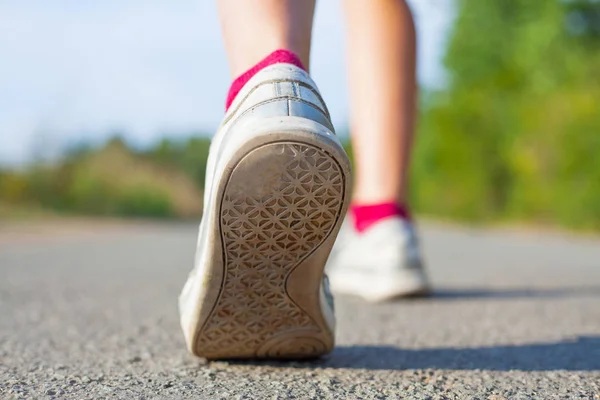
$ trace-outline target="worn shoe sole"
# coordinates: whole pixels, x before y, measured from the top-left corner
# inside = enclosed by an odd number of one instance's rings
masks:
[[[234,156],[218,184],[212,225],[216,233],[205,250],[211,253],[212,259],[202,277],[205,293],[199,304],[197,322],[192,326],[191,349],[198,356],[209,358],[293,358],[314,357],[330,352],[334,344],[331,310],[323,303],[321,286],[323,269],[348,205],[350,168],[346,155],[338,144],[309,131],[271,133],[267,141],[258,145],[247,145]]]

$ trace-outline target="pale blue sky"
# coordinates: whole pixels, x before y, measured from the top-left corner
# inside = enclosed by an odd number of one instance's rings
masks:
[[[211,133],[221,120],[225,95],[230,80],[218,24],[215,2],[211,0],[182,0],[171,2],[160,0],[106,0],[101,2],[86,0],[21,0],[17,1],[0,1],[0,163],[18,164],[30,158],[34,152],[55,153],[72,140],[100,140],[112,129],[128,132],[128,139],[141,144],[148,143],[168,133],[176,135],[200,130]],[[320,0],[317,5],[312,62],[313,75],[325,97],[337,126],[344,127],[348,112],[342,19],[338,0]],[[452,0],[412,0],[411,5],[415,14],[419,38],[419,81],[429,87],[442,85],[445,77],[440,63],[453,17]]]

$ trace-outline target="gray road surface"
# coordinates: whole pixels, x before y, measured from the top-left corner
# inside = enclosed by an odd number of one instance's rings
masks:
[[[427,259],[437,290],[433,298],[373,305],[351,297],[337,298],[338,346],[332,355],[320,361],[277,363],[209,363],[186,354],[178,323],[176,299],[193,260],[196,227],[189,224],[145,224],[129,225],[84,224],[54,225],[43,227],[0,226],[0,398],[133,399],[173,398],[294,399],[338,398],[343,399],[600,399],[600,239],[569,238],[555,235],[459,229],[426,225],[422,230]]]

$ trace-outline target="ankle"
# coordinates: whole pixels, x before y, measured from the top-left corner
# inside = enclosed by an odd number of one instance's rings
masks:
[[[361,233],[363,232],[376,223],[387,218],[394,217],[399,217],[405,220],[410,220],[411,218],[410,212],[407,205],[394,202],[385,202],[387,203],[367,204],[355,204],[351,205],[350,211],[353,217],[354,227],[357,232]]]
[[[255,75],[263,69],[272,65],[280,63],[286,63],[294,65],[305,70],[306,69],[298,56],[294,53],[285,49],[280,49],[271,53],[251,68],[234,80],[231,85],[227,96],[226,105],[226,111],[231,106],[237,95],[246,83]]]

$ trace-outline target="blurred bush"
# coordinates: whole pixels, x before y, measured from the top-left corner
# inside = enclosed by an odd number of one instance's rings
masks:
[[[169,157],[165,157],[164,142],[154,151],[133,151],[121,139],[114,139],[98,150],[76,151],[66,156],[63,162],[49,166],[34,166],[24,171],[0,172],[0,198],[5,205],[42,207],[62,212],[109,216],[179,217],[183,218],[197,216],[201,213],[203,176],[209,142],[205,139],[192,139],[183,144],[172,143]]]
[[[600,2],[593,0],[559,1],[499,0],[473,1],[457,1],[458,13],[445,61],[450,80],[444,90],[426,95],[413,168],[413,202],[421,212],[470,220],[485,220],[507,218],[556,224],[572,227],[600,228],[600,131]]]

